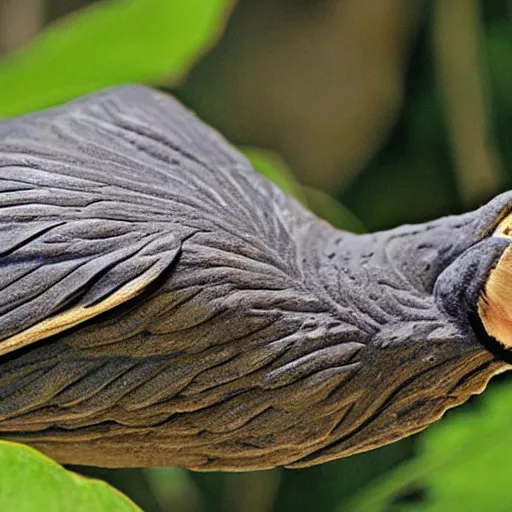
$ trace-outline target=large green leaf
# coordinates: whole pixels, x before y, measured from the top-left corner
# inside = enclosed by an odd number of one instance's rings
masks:
[[[107,86],[130,82],[156,83],[164,80],[168,83],[181,79],[199,55],[212,43],[225,21],[233,0],[112,0],[96,4],[52,25],[31,44],[0,63],[0,117],[13,116],[50,106]]]
[[[22,445],[0,441],[0,510],[7,512],[91,512],[108,512],[112,511],[127,512],[141,511],[138,507],[120,493],[103,482],[84,478],[66,470],[50,459],[29,447]]]
[[[418,458],[402,465],[374,485],[370,486],[356,497],[340,507],[339,511],[364,512],[375,512],[383,510],[429,512],[449,512],[454,510],[475,511],[491,510],[498,512],[512,510],[512,498],[509,487],[512,470],[512,386],[508,384],[496,387],[479,400],[478,408],[473,411],[457,411],[449,414],[448,418],[427,430],[420,438]],[[426,500],[414,505],[395,505],[392,509],[388,508],[397,498],[418,487],[426,489]]]

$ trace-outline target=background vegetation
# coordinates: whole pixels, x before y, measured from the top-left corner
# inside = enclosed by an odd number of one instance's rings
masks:
[[[373,230],[468,210],[512,185],[512,3],[505,0],[243,0],[0,0],[0,117],[8,117],[51,106],[96,89],[125,82],[147,82],[172,92],[247,153],[259,170],[336,225],[354,230]],[[495,379],[485,394],[452,412],[439,424],[414,437],[374,451],[305,470],[277,470],[242,474],[195,473],[175,468],[135,470],[106,470],[73,467],[76,472],[106,480],[147,512],[472,511],[512,511],[509,482],[512,471],[512,384],[506,376]],[[0,442],[0,510],[74,510],[134,510],[138,507],[103,485],[65,471],[32,450]]]

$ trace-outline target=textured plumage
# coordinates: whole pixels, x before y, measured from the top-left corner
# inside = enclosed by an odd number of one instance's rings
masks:
[[[474,213],[361,237],[333,229],[252,170],[251,165],[219,136],[171,98],[139,86],[109,90],[56,109],[0,124],[0,379],[0,437],[28,442],[62,462],[108,466],[149,466],[176,465],[199,469],[241,470],[285,465],[298,468],[382,445],[422,429],[450,408],[483,389],[491,375],[508,367],[475,332],[477,298],[489,272],[510,242],[488,236],[510,208],[512,194],[503,195]]]

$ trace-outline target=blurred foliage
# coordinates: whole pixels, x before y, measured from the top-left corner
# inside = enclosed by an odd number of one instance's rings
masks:
[[[403,97],[404,71],[412,40],[417,32],[426,0],[364,0],[239,0],[225,34],[217,46],[194,67],[184,87],[179,92],[183,100],[201,112],[202,117],[236,143],[258,145],[281,153],[303,184],[334,192],[350,183],[372,155],[381,147],[390,128],[397,119]]]
[[[170,90],[235,142],[243,145],[247,156],[258,170],[336,226],[356,231],[381,229],[407,222],[421,221],[474,207],[512,184],[512,60],[512,4],[503,0],[459,0],[455,11],[439,11],[445,0],[411,2],[402,0],[239,0],[223,37],[221,33],[233,3],[226,0],[97,0],[93,5],[47,27],[38,39],[0,62],[0,116],[15,115],[58,103],[98,88],[124,82],[157,83]],[[508,494],[509,454],[508,423],[512,418],[512,388],[506,377],[485,394],[448,415],[441,423],[412,438],[375,450],[309,469],[238,474],[196,473],[174,468],[131,470],[74,469],[104,480],[124,492],[147,512],[248,512],[455,511],[512,510]],[[51,14],[87,4],[87,0],[46,0]],[[478,170],[477,148],[489,167],[482,187]],[[454,14],[471,22],[471,26],[449,21]],[[221,42],[196,63],[217,36]],[[246,147],[262,144],[273,152]],[[465,132],[467,127],[482,123],[481,129]],[[33,485],[33,476],[23,475],[22,480]],[[76,477],[62,472],[63,481]],[[284,159],[274,153],[281,149]]]
[[[118,492],[101,481],[87,479],[67,471],[50,459],[31,448],[26,446],[0,441],[0,510],[7,512],[38,512],[42,511],[55,512],[89,512],[93,510],[99,512],[117,511],[122,512],[135,512],[141,510]]]
[[[93,5],[72,18],[51,25],[33,43],[0,62],[0,117],[12,116],[53,105],[101,88],[127,82],[159,82],[170,76],[174,80],[180,79],[200,52],[219,34],[222,17],[227,14],[230,0],[188,0],[184,2],[164,0],[114,0]]]
[[[503,385],[486,393],[480,400],[475,410],[462,412],[458,410],[449,413],[450,418],[426,430],[420,437],[417,457],[400,466],[340,507],[339,512],[347,510],[355,512],[377,512],[381,510],[431,512],[468,511],[487,510],[495,512],[506,512],[512,509],[512,498],[509,487],[510,473],[510,462],[512,458],[512,437],[510,426],[512,416],[511,385]],[[411,488],[425,488],[429,490],[421,504],[396,504],[396,499],[404,495]]]
[[[501,179],[492,190],[484,191],[469,204],[465,204],[460,194],[451,141],[442,94],[439,90],[433,53],[432,34],[434,28],[432,12],[427,13],[410,61],[406,79],[405,101],[400,118],[391,132],[385,148],[374,156],[355,181],[340,194],[346,205],[365,225],[369,230],[381,229],[407,222],[418,222],[478,206],[500,191],[510,188],[512,184],[511,164],[512,154],[509,136],[512,125],[512,64],[508,56],[507,46],[512,40],[512,11],[506,2],[499,0],[476,1],[464,0],[463,5],[474,1],[479,5],[483,28],[477,43],[482,57],[479,71],[485,86],[483,93],[487,96],[491,123],[487,137],[491,146],[495,147],[503,162]],[[460,76],[459,94],[464,94],[465,76]]]

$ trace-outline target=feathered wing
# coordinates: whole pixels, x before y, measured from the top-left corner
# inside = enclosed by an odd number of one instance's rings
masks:
[[[0,379],[0,431],[40,447],[63,461],[113,465],[159,465],[171,463],[195,467],[249,467],[259,465],[260,451],[274,453],[266,464],[290,462],[325,442],[325,434],[333,429],[356,398],[356,393],[335,390],[359,368],[358,354],[363,345],[359,330],[336,318],[337,306],[309,273],[318,265],[301,265],[312,256],[309,240],[323,228],[312,215],[252,170],[247,161],[218,135],[172,99],[143,87],[126,87],[107,91],[47,112],[0,124],[0,335],[0,355],[61,332],[62,336],[2,364]],[[120,450],[125,434],[130,433],[130,450]],[[118,308],[151,289],[132,307]],[[252,441],[256,453],[241,454]],[[313,426],[307,418],[314,412],[319,419]],[[98,450],[90,450],[87,441],[95,442]],[[113,309],[115,314],[97,317]]]
[[[3,123],[0,128],[0,355],[71,328],[126,302],[143,292],[169,269],[178,255],[182,241],[205,227],[194,210],[208,211],[213,217],[223,200],[207,187],[208,177],[196,155],[205,153],[225,164],[234,158],[212,133],[175,102],[145,88],[129,87],[106,92],[51,111]],[[193,144],[204,145],[200,152]],[[172,134],[165,140],[165,132]]]
[[[330,229],[252,170],[248,162],[215,133],[172,99],[145,88],[127,86],[97,94],[64,107],[0,125],[0,355],[0,375],[0,436],[30,443],[62,462],[114,466],[180,465],[200,469],[251,469],[285,465],[304,466],[389,442],[419,430],[478,389],[503,365],[440,310],[430,288],[451,247],[463,251],[476,241],[472,216],[358,237]],[[46,337],[61,333],[26,350],[16,350]],[[489,223],[477,213],[478,227]]]

